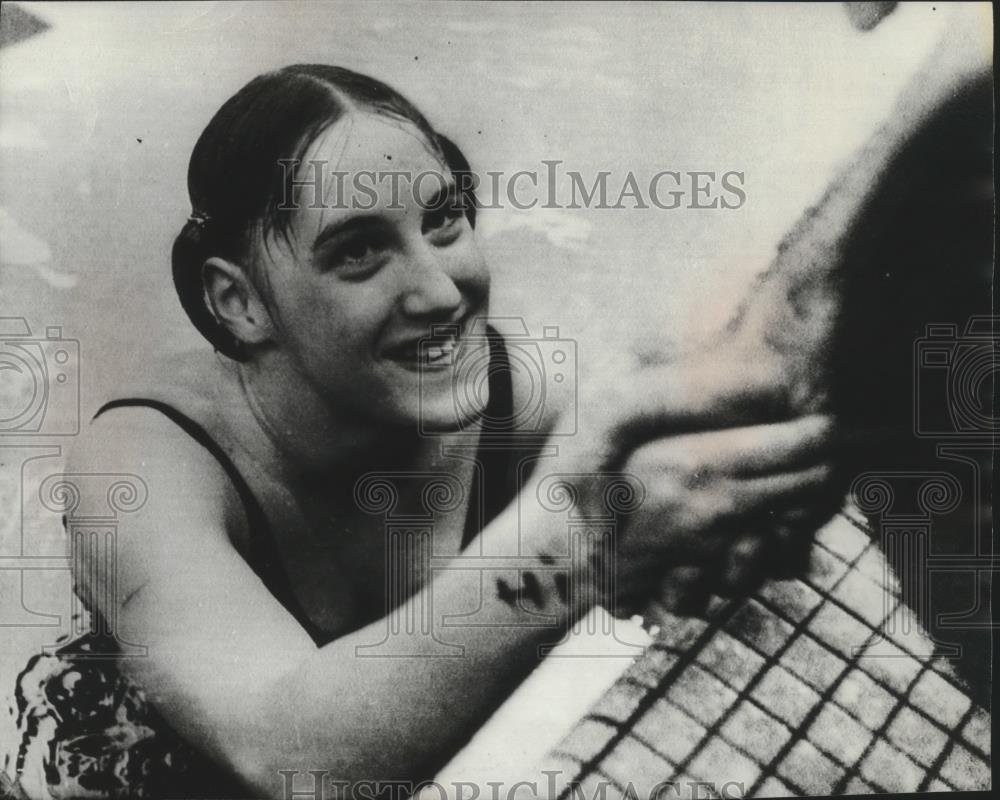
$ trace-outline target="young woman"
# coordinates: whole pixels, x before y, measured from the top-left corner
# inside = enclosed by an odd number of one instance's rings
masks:
[[[519,406],[531,390],[511,367],[503,336],[487,324],[491,279],[474,234],[476,208],[464,156],[405,99],[374,79],[331,66],[296,65],[257,77],[223,105],[196,143],[188,171],[192,214],[174,243],[173,270],[182,305],[215,349],[160,365],[152,382],[123,390],[98,411],[71,458],[68,473],[138,474],[149,488],[146,505],[121,520],[117,545],[117,590],[110,594],[86,562],[77,576],[79,593],[99,618],[115,620],[119,639],[146,647],[146,658],[81,659],[91,645],[70,644],[58,657],[36,657],[22,676],[18,699],[25,738],[17,761],[23,789],[33,780],[57,795],[281,795],[285,771],[325,770],[340,781],[429,778],[537,663],[540,645],[555,642],[595,598],[610,606],[694,586],[736,592],[763,576],[775,551],[807,539],[830,485],[826,417],[789,418],[775,365],[733,355],[730,363],[676,363],[646,368],[611,386],[581,386],[576,435],[556,437],[532,460],[516,447]],[[386,594],[388,553],[383,518],[371,513],[358,489],[372,472],[445,477],[458,489],[434,518],[433,553],[439,560],[505,550],[502,543],[519,542],[517,565],[427,572],[425,561],[403,565],[415,578],[399,596]],[[559,474],[580,511],[601,508],[606,484],[596,475],[626,472],[643,499],[623,520],[610,565],[584,555],[567,565],[565,515],[549,511],[539,494],[546,476]],[[384,640],[387,615],[428,610],[433,636],[418,637],[411,658],[378,658],[357,649]],[[426,509],[425,485],[418,480],[395,487],[398,510]],[[593,584],[594,565],[616,573],[612,595]],[[361,186],[350,177],[390,170],[403,177]],[[461,658],[434,658],[438,641],[461,647]],[[479,625],[444,625],[444,618],[474,613]],[[83,491],[77,514],[105,501]],[[560,409],[546,408],[546,430],[558,425]],[[489,367],[477,374],[457,368],[476,359]],[[539,613],[549,614],[555,625],[538,626]]]

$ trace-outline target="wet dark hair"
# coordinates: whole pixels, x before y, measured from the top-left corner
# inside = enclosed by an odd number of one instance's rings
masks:
[[[172,253],[173,280],[181,303],[193,324],[218,351],[241,362],[250,358],[245,346],[217,321],[206,301],[201,270],[207,258],[220,257],[248,268],[254,236],[275,233],[287,236],[292,210],[280,207],[283,198],[292,196],[294,170],[283,169],[282,160],[301,160],[309,146],[326,129],[353,108],[411,123],[426,137],[427,143],[456,177],[469,223],[475,224],[476,203],[470,166],[458,147],[435,130],[413,104],[389,86],[373,78],[336,66],[308,64],[290,66],[255,77],[218,110],[199,138],[192,153],[188,171],[188,189],[193,211],[174,243]]]

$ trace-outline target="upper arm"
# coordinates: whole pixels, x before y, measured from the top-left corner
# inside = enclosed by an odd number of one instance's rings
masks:
[[[120,409],[98,419],[82,436],[69,461],[67,476],[91,474],[136,476],[145,485],[146,501],[133,512],[120,514],[114,542],[117,580],[110,580],[84,558],[77,576],[82,594],[91,597],[120,640],[145,648],[145,657],[122,659],[122,668],[139,682],[159,711],[182,735],[231,764],[239,761],[240,747],[266,732],[254,731],[255,705],[266,700],[262,693],[316,651],[315,645],[290,614],[274,598],[232,544],[228,527],[244,523],[232,482],[211,454],[165,417],[150,409]],[[80,515],[107,502],[96,482],[80,480]],[[95,589],[114,588],[114,595]],[[103,585],[93,586],[95,574]]]

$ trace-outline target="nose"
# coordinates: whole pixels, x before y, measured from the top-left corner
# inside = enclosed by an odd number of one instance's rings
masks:
[[[408,316],[421,317],[450,317],[462,304],[462,294],[453,276],[447,267],[447,260],[442,258],[434,247],[425,242],[419,242],[413,249],[404,266],[406,273],[404,277],[405,285],[402,301],[403,312]]]

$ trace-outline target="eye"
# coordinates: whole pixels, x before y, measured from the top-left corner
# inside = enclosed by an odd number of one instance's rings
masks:
[[[358,234],[347,239],[334,248],[326,260],[328,267],[354,277],[365,276],[379,267],[384,259],[387,246],[382,237],[374,234]]]
[[[441,207],[428,209],[423,218],[422,230],[425,235],[429,234],[454,238],[461,232],[461,222],[465,215],[464,202],[459,198],[451,196]]]
[[[373,253],[375,249],[374,244],[366,237],[360,237],[348,243],[340,250],[341,259],[345,261],[360,261]]]

